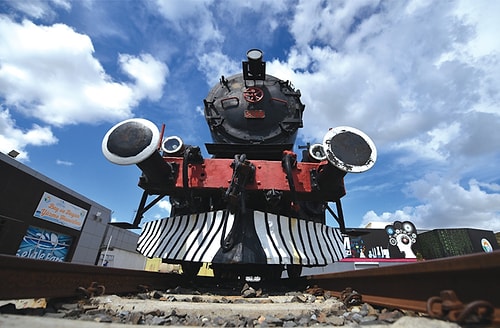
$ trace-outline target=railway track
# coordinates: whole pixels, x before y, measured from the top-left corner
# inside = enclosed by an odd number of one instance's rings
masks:
[[[163,273],[121,269],[105,267],[74,264],[65,262],[55,262],[22,258],[14,256],[0,255],[0,300],[30,298],[60,298],[81,296],[82,293],[107,294],[115,294],[136,293],[144,289],[156,289],[160,290],[174,287],[183,283],[182,275]]]
[[[346,297],[346,293],[342,288],[351,288],[361,295],[364,302],[385,307],[400,308],[426,313],[453,321],[462,314],[467,315],[467,311],[474,312],[469,306],[474,307],[474,302],[485,301],[476,305],[482,306],[487,303],[492,312],[492,317],[495,324],[500,325],[500,251],[485,253],[425,261],[401,265],[379,268],[328,274],[310,277],[310,283],[331,291],[338,297]]]
[[[500,325],[500,285],[497,280],[500,275],[500,251],[491,253],[477,254],[394,266],[305,277],[288,283],[299,288],[309,286],[308,292],[313,294],[327,292],[338,297],[348,305],[361,301],[372,305],[410,310],[429,314],[433,317],[459,322],[470,316],[489,318],[494,325]],[[0,300],[31,298],[57,298],[111,294],[137,293],[146,290],[165,290],[192,283],[183,279],[183,275],[130,270],[25,259],[12,256],[0,256]],[[270,285],[262,285],[265,289],[270,290]],[[208,283],[203,279],[202,284]]]

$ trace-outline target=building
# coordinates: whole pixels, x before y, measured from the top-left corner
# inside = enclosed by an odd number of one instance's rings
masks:
[[[431,259],[463,255],[475,253],[490,252],[500,249],[495,234],[491,231],[479,229],[465,228],[457,228],[453,229],[436,229],[424,232],[419,235],[420,245],[420,251],[425,259]]]
[[[111,210],[62,185],[10,157],[0,152],[0,222],[0,254],[5,254],[38,259],[93,265],[97,264],[102,265],[103,251],[108,251],[108,265],[113,266],[126,267],[129,263],[133,269],[144,269],[145,258],[138,254],[135,249],[139,235],[129,231],[110,225],[111,217]]]
[[[147,258],[138,252],[136,250],[139,235],[131,231],[109,224],[107,227],[106,233],[100,248],[100,253],[97,265],[120,268],[144,270],[145,268]]]

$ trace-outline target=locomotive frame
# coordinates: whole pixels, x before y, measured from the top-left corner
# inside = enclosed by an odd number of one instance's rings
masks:
[[[145,255],[181,264],[187,274],[196,274],[202,262],[211,262],[216,276],[223,278],[256,275],[267,278],[278,278],[285,268],[290,276],[300,275],[301,268],[326,265],[344,258],[342,234],[347,233],[340,199],[345,196],[344,177],[347,172],[364,172],[375,164],[377,153],[373,141],[362,132],[354,128],[345,126],[329,129],[321,144],[306,145],[299,163],[293,149],[298,129],[302,127],[302,117],[305,107],[300,100],[300,91],[294,89],[291,83],[266,74],[261,50],[252,49],[247,52],[248,61],[242,62],[243,73],[226,78],[222,76],[219,84],[213,87],[204,101],[206,118],[214,143],[204,144],[212,158],[203,158],[199,146],[185,145],[177,135],[163,138],[164,126],[160,132],[153,122],[137,118],[123,121],[111,128],[103,139],[102,150],[107,159],[119,165],[135,164],[143,171],[138,184],[144,191],[133,223],[114,223],[124,228],[138,229],[146,212],[166,196],[170,196],[172,207],[170,218],[145,223],[138,245],[138,250]],[[327,210],[339,224],[339,229],[325,226],[325,219]],[[329,202],[335,203],[335,210],[329,206]]]

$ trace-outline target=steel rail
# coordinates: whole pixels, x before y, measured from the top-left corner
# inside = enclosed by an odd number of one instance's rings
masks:
[[[494,324],[500,324],[500,285],[498,281],[500,274],[500,250],[492,253],[477,254],[384,267],[310,276],[297,282],[298,286],[304,283],[318,286],[325,290],[329,290],[334,296],[341,297],[343,289],[350,287],[362,295],[362,301],[370,304],[393,308],[406,309],[421,312],[427,312],[427,305],[430,298],[439,296],[442,290],[453,290],[464,305],[481,299],[492,304],[494,308],[493,320]],[[139,292],[144,285],[151,290],[163,290],[187,283],[181,275],[93,266],[29,259],[5,255],[0,255],[0,300],[31,298],[50,298],[75,297],[85,290],[90,293],[94,291],[109,294],[122,294]]]
[[[53,298],[74,297],[86,291],[92,293],[93,289],[98,289],[94,292],[103,292],[107,294],[121,294],[138,292],[145,287],[151,289],[165,289],[177,286],[182,282],[182,275],[104,267],[77,264],[62,262],[54,262],[42,260],[29,259],[6,255],[0,255],[0,300],[31,298]],[[104,286],[104,290],[99,286]]]
[[[500,324],[500,251],[491,252],[431,260],[385,267],[318,275],[309,277],[309,285],[316,285],[331,292],[335,297],[340,297],[344,289],[349,287],[362,295],[362,301],[370,304],[410,310],[427,313],[427,302],[432,297],[439,297],[442,290],[451,290],[455,292],[461,302],[465,304],[478,300],[483,300],[492,304],[494,308],[494,323]]]

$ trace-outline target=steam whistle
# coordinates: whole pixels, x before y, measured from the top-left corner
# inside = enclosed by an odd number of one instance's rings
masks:
[[[157,127],[150,121],[144,119],[132,118],[121,122],[112,127],[105,135],[102,142],[102,151],[104,155],[110,162],[120,165],[127,165],[136,164],[141,170],[143,174],[139,182],[140,187],[153,191],[160,191],[174,183],[175,169],[171,164],[164,161],[158,150],[160,138],[160,133]]]

